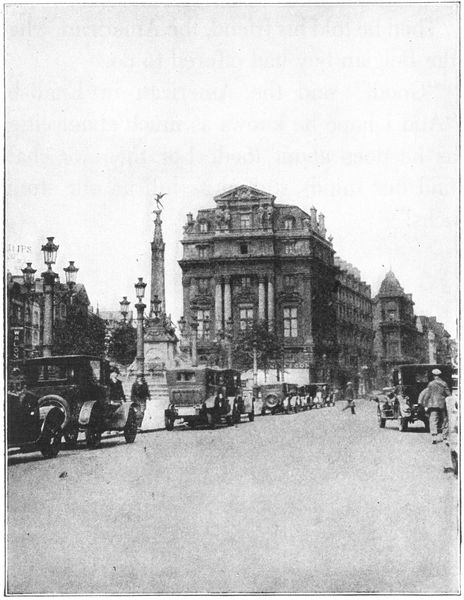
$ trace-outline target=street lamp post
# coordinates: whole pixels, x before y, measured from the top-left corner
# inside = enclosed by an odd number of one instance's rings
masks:
[[[191,353],[191,358],[192,366],[197,366],[197,341],[198,329],[199,323],[196,315],[192,315],[190,323],[188,324],[189,334],[190,349]],[[178,322],[179,331],[182,337],[182,339],[187,332],[187,322],[184,316],[181,316]]]
[[[31,305],[33,305],[35,297],[35,284],[34,275],[37,270],[32,268],[32,263],[28,263],[26,263],[26,268],[21,269],[24,277],[24,285],[26,289],[26,292],[24,296],[24,328],[23,330],[24,356],[30,355],[32,352],[32,335],[30,338],[26,332],[26,326],[33,328],[33,324],[30,319],[32,312]]]
[[[257,386],[258,381],[257,358],[257,343],[255,340],[253,343],[253,386]]]
[[[123,322],[125,325],[128,312],[128,308],[130,304],[130,301],[128,301],[126,296],[124,296],[122,300],[120,302],[120,312],[123,318]]]
[[[232,348],[233,326],[233,321],[232,317],[227,318],[226,329],[227,351],[227,364],[229,369],[233,368],[232,367]]]
[[[135,306],[137,313],[137,353],[136,357],[137,369],[137,375],[143,375],[144,371],[144,351],[143,328],[143,316],[146,306],[142,301],[144,297],[145,289],[147,284],[143,282],[143,278],[138,278],[138,281],[135,285],[136,294],[138,302]]]
[[[44,282],[44,320],[43,343],[43,356],[47,357],[52,355],[53,337],[53,301],[54,285],[57,274],[53,272],[51,264],[55,264],[57,251],[59,247],[53,243],[54,237],[48,237],[46,244],[42,245],[41,249],[44,254],[44,262],[48,268],[42,275]]]
[[[198,329],[199,323],[196,315],[192,315],[192,318],[190,324],[191,330],[192,332],[191,337],[192,359],[192,366],[195,367],[197,366],[197,341]]]

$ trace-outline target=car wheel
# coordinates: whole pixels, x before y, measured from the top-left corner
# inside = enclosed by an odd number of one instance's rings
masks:
[[[404,418],[400,417],[399,430],[402,432],[404,432],[408,430],[408,418]]]
[[[74,424],[69,424],[66,428],[64,432],[64,437],[66,444],[68,448],[74,448],[77,446],[79,431],[79,427],[77,423],[72,423]]]
[[[40,442],[39,448],[42,454],[45,458],[52,458],[56,457],[60,449],[62,433],[61,429],[54,432],[52,431],[47,431],[43,436]]]
[[[248,414],[248,418],[250,422],[254,421],[254,414],[255,413],[251,412],[249,413]]]
[[[174,423],[175,421],[174,417],[170,416],[165,416],[165,427],[167,431],[172,431],[174,427]]]
[[[85,434],[86,438],[87,447],[91,449],[96,449],[100,445],[102,433],[97,426],[93,425],[89,425],[86,430]]]
[[[133,410],[129,410],[127,421],[124,430],[124,436],[127,443],[134,443],[137,433],[137,418],[136,414]]]

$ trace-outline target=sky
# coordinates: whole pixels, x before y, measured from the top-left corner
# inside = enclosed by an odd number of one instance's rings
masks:
[[[56,272],[74,260],[94,308],[117,311],[122,295],[136,303],[134,285],[138,277],[150,281],[150,247],[155,193],[167,193],[162,217],[166,252],[166,305],[175,323],[182,313],[181,240],[187,212],[214,206],[213,197],[243,183],[276,195],[276,202],[322,211],[337,254],[358,268],[375,295],[386,272],[391,268],[407,293],[413,294],[416,314],[435,315],[455,337],[458,312],[459,194],[459,4],[182,5],[6,5],[5,10],[6,135],[6,242],[9,247],[25,246],[38,275],[44,268],[40,247],[52,235],[59,246]]]

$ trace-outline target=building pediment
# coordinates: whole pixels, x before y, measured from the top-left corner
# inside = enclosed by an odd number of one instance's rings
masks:
[[[245,185],[241,185],[214,197],[215,202],[218,204],[229,204],[256,203],[256,202],[260,203],[273,204],[275,200],[275,196],[261,190]]]

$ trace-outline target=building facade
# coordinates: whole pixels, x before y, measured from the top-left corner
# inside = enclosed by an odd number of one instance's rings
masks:
[[[289,373],[297,369],[309,373],[313,380],[331,375],[336,367],[338,357],[335,316],[336,272],[331,238],[327,238],[324,216],[312,208],[309,214],[294,205],[277,204],[275,195],[244,185],[214,197],[215,207],[200,209],[195,219],[189,212],[183,235],[183,258],[179,261],[182,271],[184,315],[188,323],[194,314],[198,320],[198,352],[200,364],[214,361],[215,341],[226,329],[230,330],[233,340],[257,322],[264,322],[268,329],[276,333],[284,347],[284,370]]]
[[[378,293],[374,300],[374,350],[376,361],[377,381],[379,386],[388,384],[390,380],[390,375],[393,365],[397,364],[418,363],[423,362],[422,339],[422,334],[417,330],[414,312],[414,304],[411,294],[406,294],[393,272],[389,271],[382,282]]]
[[[336,256],[335,264],[338,268],[337,279],[338,283],[336,308],[337,316],[337,341],[339,350],[338,359],[338,375],[336,383],[343,387],[351,380],[361,395],[371,388],[374,377],[373,365],[374,361],[373,344],[374,339],[373,318],[373,304],[370,285],[363,281],[358,269]]]
[[[32,287],[26,286],[22,275],[13,275],[7,272],[7,302],[8,336],[7,355],[9,360],[17,360],[42,355],[43,345],[43,323],[44,301],[43,278],[36,278]],[[53,311],[53,325],[65,320],[71,302],[78,313],[87,316],[89,312],[89,299],[83,284],[76,283],[71,294],[69,288],[57,279],[54,286]]]
[[[438,322],[437,317],[418,316],[416,319],[416,327],[421,336],[421,362],[435,364],[445,364],[453,362],[453,341],[442,323]]]

